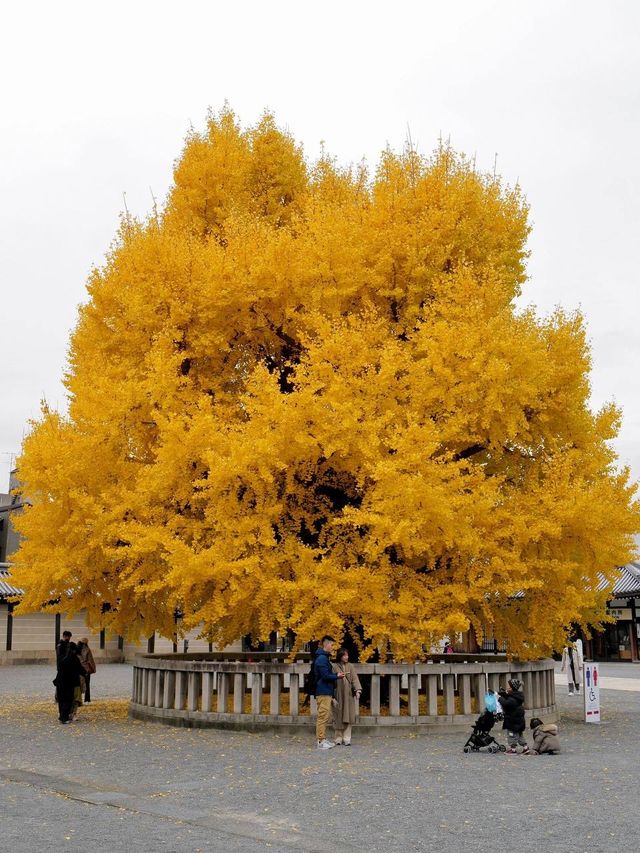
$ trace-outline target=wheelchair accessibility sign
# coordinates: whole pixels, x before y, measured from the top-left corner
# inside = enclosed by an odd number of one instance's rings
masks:
[[[594,663],[584,663],[584,706],[585,722],[590,723],[600,723],[600,694],[598,664]]]

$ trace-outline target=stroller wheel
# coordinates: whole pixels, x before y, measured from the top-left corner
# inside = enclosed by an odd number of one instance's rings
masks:
[[[500,744],[499,747],[499,751],[502,752],[506,752],[507,747],[503,744]]]
[[[499,749],[499,747],[495,744],[491,744],[489,748],[489,752],[493,754],[494,754],[498,753]]]
[[[469,745],[465,745],[463,749],[463,752],[467,754],[472,752],[473,751],[471,746]]]

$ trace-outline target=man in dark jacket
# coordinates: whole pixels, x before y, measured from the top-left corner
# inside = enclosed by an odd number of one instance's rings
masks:
[[[322,639],[320,647],[316,650],[314,664],[315,686],[315,693],[318,711],[316,725],[317,745],[319,749],[329,749],[335,747],[334,743],[326,739],[326,727],[331,715],[332,701],[337,679],[344,676],[344,672],[335,673],[331,667],[330,656],[334,646],[334,638],[326,634]]]
[[[80,684],[80,677],[84,671],[77,653],[77,645],[70,641],[67,646],[65,657],[59,662],[57,675],[55,680],[60,722],[64,724],[69,723],[74,703],[74,691]]]
[[[69,643],[71,642],[72,634],[70,631],[66,630],[62,634],[62,639],[58,643],[56,647],[56,662],[58,667],[67,654]]]
[[[508,746],[507,753],[512,754],[517,753],[517,746],[521,745],[523,754],[529,753],[529,748],[523,734],[525,729],[524,695],[521,689],[521,682],[517,679],[510,679],[507,688],[499,691],[500,703],[504,716],[503,729],[507,731]]]

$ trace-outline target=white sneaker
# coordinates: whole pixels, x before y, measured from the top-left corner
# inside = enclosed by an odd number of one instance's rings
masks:
[[[331,742],[326,739],[322,740],[317,743],[317,748],[323,750],[327,750],[333,748],[334,748],[335,744]]]

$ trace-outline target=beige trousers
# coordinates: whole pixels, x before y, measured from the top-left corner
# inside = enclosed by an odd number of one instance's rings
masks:
[[[348,744],[351,742],[352,730],[352,725],[350,724],[338,723],[340,724],[334,724],[335,733],[335,737],[336,743],[343,743]],[[344,728],[338,728],[338,725],[344,726]]]

